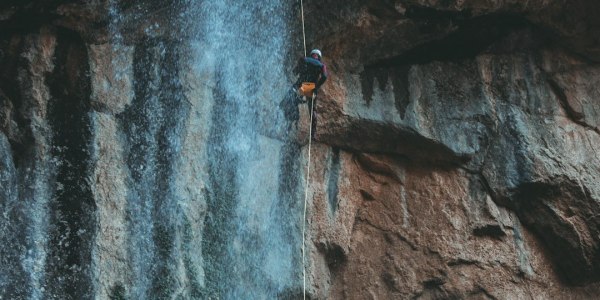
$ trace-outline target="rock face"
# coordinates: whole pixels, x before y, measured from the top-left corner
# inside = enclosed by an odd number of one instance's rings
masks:
[[[312,299],[593,298],[600,292],[600,164],[600,114],[598,24],[599,4],[592,0],[522,1],[305,1],[308,44],[320,46],[332,75],[317,98],[317,135],[311,146],[311,173],[306,174],[308,114],[306,104],[297,105],[288,90],[300,44],[297,6],[279,0],[243,3],[232,1],[11,1],[0,5],[0,261],[0,298],[67,299],[222,299],[298,299],[303,293],[302,232],[306,225],[307,296]],[[305,180],[309,183],[306,221],[302,219]]]
[[[314,42],[346,59],[332,60],[332,73],[336,75],[320,101],[319,141],[335,146],[333,150],[323,149],[322,161],[329,161],[315,178],[334,176],[329,181],[315,180],[317,187],[311,222],[313,230],[314,293],[319,297],[356,298],[589,298],[596,293],[598,274],[598,226],[593,217],[598,209],[600,187],[597,148],[600,138],[597,124],[598,99],[596,90],[587,86],[599,76],[592,36],[586,37],[581,30],[576,38],[571,30],[578,26],[598,30],[587,14],[600,6],[580,0],[577,10],[561,10],[568,5],[559,1],[500,2],[488,1],[397,1],[395,6],[386,3],[348,4],[346,22],[321,20],[326,30]],[[326,4],[314,4],[312,11],[334,10]],[[343,36],[342,42],[328,36]]]

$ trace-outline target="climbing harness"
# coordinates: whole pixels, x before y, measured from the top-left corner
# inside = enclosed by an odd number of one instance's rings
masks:
[[[315,87],[315,83],[309,82],[303,82],[301,86],[298,91],[300,95],[301,95],[308,98],[308,97],[312,97]]]
[[[306,215],[307,209],[308,193],[310,178],[311,153],[312,131],[314,97],[311,95],[310,115],[309,132],[308,153],[308,157],[306,179],[305,193],[304,202],[304,209],[302,227],[302,253],[303,275],[303,299],[306,300],[306,258],[305,249],[306,237],[305,233],[306,227]],[[304,51],[305,58],[307,54],[304,19],[303,2],[304,1],[300,0],[301,15],[302,23],[302,28]]]

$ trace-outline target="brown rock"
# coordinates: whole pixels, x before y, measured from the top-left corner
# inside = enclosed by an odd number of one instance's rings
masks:
[[[385,298],[486,298],[559,297],[588,297],[598,286],[592,284],[586,288],[567,288],[555,283],[560,280],[554,271],[552,261],[543,255],[544,249],[530,231],[522,226],[516,214],[494,204],[485,193],[480,193],[480,179],[463,171],[425,168],[384,156],[377,156],[378,161],[386,161],[389,166],[403,170],[402,181],[384,175],[374,174],[368,169],[357,163],[353,154],[341,151],[339,178],[334,182],[339,188],[335,202],[336,211],[331,209],[331,195],[324,192],[332,187],[314,184],[314,201],[309,222],[315,247],[310,253],[313,264],[328,264],[327,270],[314,266],[312,281],[316,288],[312,292],[317,298],[344,299]],[[314,179],[331,176],[332,166],[315,170]],[[325,148],[317,148],[315,157],[324,161],[333,153]],[[360,196],[363,190],[369,190],[370,200]]]

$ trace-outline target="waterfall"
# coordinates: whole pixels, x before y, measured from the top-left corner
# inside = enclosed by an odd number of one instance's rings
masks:
[[[0,131],[0,263],[0,299],[261,299],[290,298],[301,294],[302,276],[301,248],[303,155],[288,113],[284,114],[282,107],[297,109],[290,103],[290,69],[299,51],[296,34],[297,7],[283,0],[245,1],[127,1],[111,0],[94,4],[105,9],[107,37],[90,42],[90,37],[60,26],[29,32],[25,38],[15,39],[28,54],[15,54],[15,92],[10,94],[20,105],[21,139]]]
[[[137,44],[133,60],[134,96],[131,104],[118,118],[124,131],[129,185],[127,208],[130,216],[128,256],[132,263],[131,275],[133,284],[127,293],[135,298],[183,296],[191,298],[213,299],[265,299],[282,298],[299,293],[301,278],[300,245],[301,205],[300,200],[301,150],[288,131],[290,125],[280,109],[281,102],[286,101],[291,83],[287,76],[292,48],[289,24],[294,15],[290,4],[277,0],[257,2],[223,1],[187,1],[170,22],[176,22],[180,36],[171,39],[151,38]],[[201,228],[192,220],[205,218]],[[157,29],[160,25],[150,24],[148,28]]]
[[[300,256],[300,232],[301,212],[299,200],[300,150],[285,131],[289,127],[278,107],[288,92],[290,84],[285,67],[289,66],[290,32],[291,6],[283,0],[245,2],[235,1],[208,1],[195,5],[194,10],[197,22],[194,27],[199,34],[194,36],[195,70],[200,73],[214,74],[214,101],[208,145],[209,179],[208,210],[203,248],[206,272],[206,296],[215,296],[227,299],[273,299],[298,290],[301,271]]]

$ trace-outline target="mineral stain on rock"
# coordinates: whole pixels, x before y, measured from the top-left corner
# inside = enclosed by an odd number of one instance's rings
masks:
[[[91,259],[91,243],[95,226],[94,203],[90,184],[82,174],[86,174],[90,167],[90,147],[91,135],[89,114],[90,82],[86,75],[89,71],[87,50],[83,41],[74,32],[66,31],[57,31],[57,43],[54,72],[47,78],[50,91],[50,100],[48,108],[49,125],[53,133],[51,156],[58,164],[56,176],[55,189],[50,205],[50,236],[49,243],[55,247],[50,247],[46,269],[48,290],[52,295],[72,299],[89,297],[92,290],[89,270]]]

